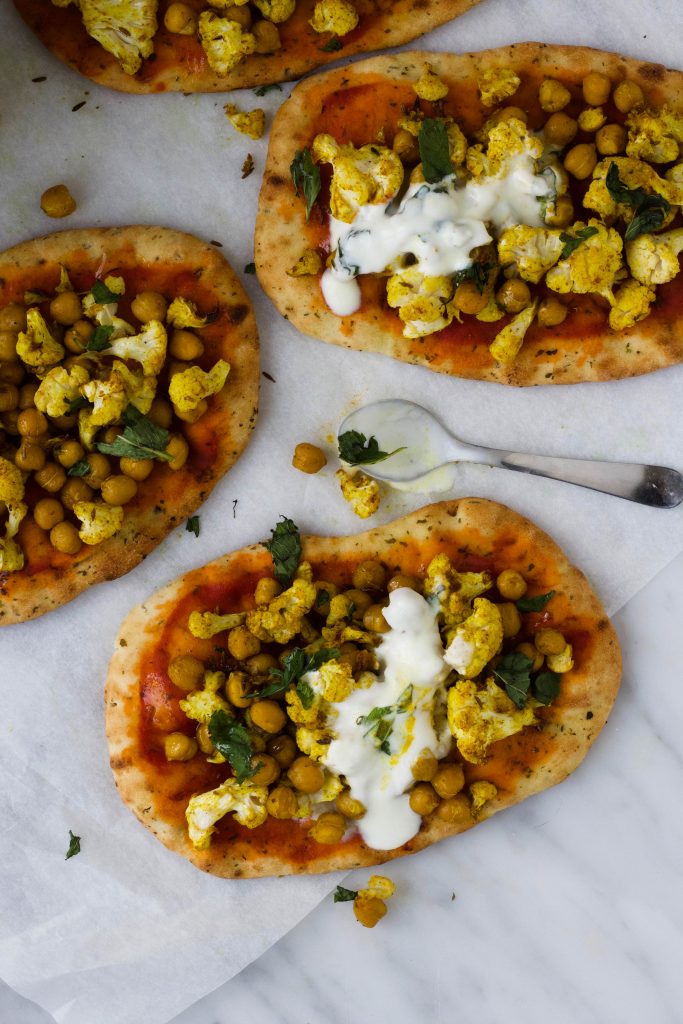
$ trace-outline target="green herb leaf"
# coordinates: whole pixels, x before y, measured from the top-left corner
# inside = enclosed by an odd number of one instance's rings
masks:
[[[524,707],[528,694],[531,681],[530,672],[534,660],[519,652],[511,652],[504,656],[497,666],[493,670],[494,674],[504,683],[505,691],[516,706],[520,709]]]
[[[399,452],[405,450],[405,446],[400,447],[389,453],[380,450],[377,439],[373,436],[369,438],[359,431],[351,430],[338,435],[339,458],[351,465],[361,465],[372,464],[382,461]]]
[[[64,859],[67,860],[81,852],[81,837],[73,834],[72,830],[69,830],[70,839],[68,849]]]
[[[216,749],[229,763],[239,784],[255,774],[260,765],[252,766],[251,761],[253,754],[249,735],[245,727],[222,710],[217,710],[212,714],[208,724],[208,730],[211,741]]]
[[[494,265],[488,261],[484,263],[476,262],[469,267],[457,272],[453,276],[453,281],[455,289],[465,280],[472,280],[475,284],[480,294],[483,294],[485,288],[488,281],[488,276]]]
[[[114,325],[98,325],[95,329],[86,346],[86,351],[102,351],[110,347],[110,340],[114,329]]]
[[[535,612],[543,610],[547,604],[556,592],[552,590],[544,594],[528,598],[524,597],[519,599],[515,602],[517,609],[521,612]]]
[[[357,895],[358,892],[338,885],[334,893],[333,898],[335,903],[353,901]]]
[[[578,231],[575,236],[564,232],[560,234],[560,240],[565,244],[560,255],[560,259],[566,259],[575,251],[582,242],[598,233],[598,229],[592,226],[588,226]]]
[[[645,190],[639,187],[632,189],[628,187],[621,181],[616,163],[612,162],[609,168],[605,179],[605,183],[609,193],[614,202],[618,204],[636,207],[648,196]]]
[[[418,136],[418,143],[423,173],[426,183],[436,183],[455,172],[450,157],[449,142],[445,123],[437,119],[425,119],[422,123]]]
[[[319,608],[323,605],[329,601],[330,597],[329,593],[326,589],[321,589],[317,591],[314,607]]]
[[[290,172],[297,196],[303,192],[306,204],[306,220],[308,220],[321,188],[320,168],[314,163],[310,150],[306,147],[296,153],[290,167]]]
[[[412,703],[413,686],[409,684],[400,695],[397,703],[387,706],[378,706],[374,708],[365,716],[359,716],[356,720],[356,725],[369,726],[364,733],[364,737],[373,734],[375,742],[379,750],[388,755],[392,754],[389,741],[393,731],[396,716],[407,712]]]
[[[393,705],[388,706],[379,706],[375,707],[365,716],[359,716],[356,721],[356,724],[370,724],[391,713],[393,709]]]
[[[252,275],[256,273],[256,268],[254,262],[249,262],[244,267],[244,273],[248,274],[252,274]]]
[[[129,405],[123,414],[124,430],[112,443],[101,442],[97,444],[97,450],[105,454],[130,458],[135,460],[154,459],[169,461],[173,458],[166,450],[170,437],[169,432],[163,428],[156,425],[133,406]]]
[[[67,475],[73,477],[82,477],[86,476],[91,472],[91,468],[89,464],[86,460],[80,460],[67,470]]]
[[[70,414],[79,410],[89,405],[88,401],[84,396],[79,396],[72,400],[69,404],[67,412]]]
[[[266,84],[254,89],[253,91],[256,96],[261,97],[272,91],[276,90],[281,92],[282,90],[280,84]]]
[[[98,304],[103,304],[120,301],[121,296],[113,292],[100,280],[96,280],[94,284],[90,290],[93,297]]]
[[[539,703],[547,706],[558,696],[560,688],[560,674],[550,671],[545,671],[536,676],[532,684],[533,695]]]
[[[296,690],[298,696],[304,709],[307,710],[311,708],[315,698],[315,694],[311,686],[305,680],[300,679],[297,685]]]
[[[292,520],[282,516],[281,520],[271,532],[271,540],[263,544],[271,554],[273,561],[275,578],[285,586],[289,586],[298,566],[301,554],[301,542],[298,528]]]
[[[334,35],[326,44],[319,48],[323,52],[336,52],[342,49],[343,45],[341,41]]]
[[[306,673],[319,669],[322,664],[337,657],[340,652],[338,648],[321,648],[312,654],[308,654],[302,648],[295,648],[284,657],[282,669],[271,669],[269,673],[278,680],[259,692],[259,697],[261,698],[284,691],[294,682],[298,682]],[[298,686],[297,691],[306,709],[311,706],[305,704]]]
[[[627,187],[620,179],[617,165],[612,161],[604,181],[611,197],[616,203],[630,206],[634,208],[634,215],[625,232],[625,239],[629,241],[646,232],[657,230],[663,223],[670,209],[670,204],[664,197],[657,194],[653,195],[648,195],[643,188],[637,187],[632,189]]]
[[[188,518],[186,522],[185,527],[186,531],[192,533],[198,538],[200,534],[200,517],[197,515]]]

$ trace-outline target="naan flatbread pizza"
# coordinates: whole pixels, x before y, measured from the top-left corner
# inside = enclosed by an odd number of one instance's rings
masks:
[[[302,537],[291,519],[280,520],[268,542],[233,552],[168,584],[131,612],[121,627],[106,683],[106,727],[112,768],[122,800],[165,845],[206,871],[227,878],[319,872],[376,864],[414,852],[461,831],[566,778],[581,761],[608,718],[620,681],[620,653],[616,635],[589,583],[545,533],[510,509],[483,499],[470,498],[433,504],[383,527],[352,537]]]
[[[66,231],[26,242],[0,254],[0,626],[32,619],[72,599],[87,587],[129,571],[169,533],[199,507],[246,446],[257,414],[259,379],[258,335],[250,303],[233,270],[214,247],[190,235],[160,227],[129,227]]]
[[[352,349],[376,352],[456,376],[520,385],[610,380],[648,372],[683,361],[683,284],[678,257],[683,247],[683,99],[683,74],[661,66],[586,48],[527,43],[473,54],[411,53],[378,57],[306,79],[279,110],[272,127],[256,227],[255,260],[260,282],[281,313],[305,334]]]

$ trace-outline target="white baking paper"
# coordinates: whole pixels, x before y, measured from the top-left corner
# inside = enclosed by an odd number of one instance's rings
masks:
[[[171,578],[226,551],[266,537],[280,514],[293,517],[303,531],[333,534],[363,530],[338,493],[331,440],[341,419],[360,402],[402,396],[424,403],[467,440],[510,449],[668,464],[683,470],[683,421],[680,401],[683,367],[623,382],[520,390],[450,379],[374,355],[352,353],[302,337],[272,309],[253,277],[244,278],[260,324],[263,371],[260,417],[249,449],[202,509],[199,539],[179,528],[128,577],[95,589],[39,621],[0,630],[0,864],[0,976],[52,1012],[61,1024],[159,1024],[236,973],[303,917],[336,882],[335,876],[231,882],[205,876],[160,845],[120,803],[109,771],[102,719],[102,689],[115,634],[127,610]],[[0,248],[66,226],[161,223],[219,241],[236,270],[251,261],[256,201],[267,145],[235,134],[221,108],[231,98],[244,110],[261,104],[272,115],[290,87],[258,99],[249,91],[223,96],[122,96],[97,87],[60,65],[28,34],[7,1],[0,12]],[[459,468],[457,493],[486,496],[508,503],[547,529],[589,577],[612,613],[683,548],[683,511],[658,511],[546,480],[472,465]],[[589,44],[675,65],[680,62],[677,0],[600,5],[576,0],[484,0],[478,8],[427,37],[426,47],[473,50],[530,38]],[[50,222],[38,209],[41,191],[61,180],[69,185],[79,208],[65,223]],[[329,466],[316,477],[303,476],[289,466],[294,445],[306,439],[328,447]],[[387,522],[430,499],[393,493],[368,525]],[[82,837],[82,854],[65,862],[69,828]],[[243,182],[239,171],[249,151],[257,170]]]

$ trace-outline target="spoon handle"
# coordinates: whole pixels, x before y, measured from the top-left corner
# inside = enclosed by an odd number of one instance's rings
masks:
[[[486,461],[500,467],[571,483],[653,507],[666,508],[675,507],[683,501],[683,476],[675,470],[660,466],[565,458],[481,448],[476,446],[481,453],[487,452]]]

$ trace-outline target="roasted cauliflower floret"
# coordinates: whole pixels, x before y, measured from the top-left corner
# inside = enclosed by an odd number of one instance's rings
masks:
[[[268,796],[268,787],[255,784],[247,780],[239,784],[235,778],[229,778],[213,790],[191,797],[186,810],[189,837],[195,849],[203,850],[209,847],[216,822],[231,811],[238,823],[248,828],[256,828],[265,822],[267,815],[265,804]]]
[[[60,417],[68,413],[71,403],[80,397],[82,386],[88,382],[89,378],[88,372],[83,366],[75,365],[70,369],[60,366],[49,370],[42,380],[34,397],[36,408],[51,417]]]
[[[107,354],[113,354],[124,360],[132,359],[138,362],[141,366],[145,376],[154,376],[159,374],[164,365],[167,343],[167,335],[165,327],[160,321],[152,320],[143,325],[142,331],[138,334],[118,338],[105,350]]]
[[[288,276],[311,276],[319,274],[323,267],[322,259],[319,253],[315,250],[309,248],[304,251],[297,261],[287,272]]]
[[[343,497],[351,506],[354,513],[362,519],[368,518],[378,510],[380,502],[380,495],[379,486],[375,480],[360,471],[350,473],[343,469],[336,471],[335,475],[339,481]]]
[[[506,364],[513,361],[521,349],[527,332],[533,322],[538,304],[537,297],[534,302],[519,313],[506,325],[500,330],[488,348],[492,356],[498,363]]]
[[[563,674],[570,671],[574,666],[573,649],[571,644],[567,644],[563,650],[559,654],[546,656],[546,664],[549,670],[556,673]]]
[[[128,405],[132,404],[143,414],[149,411],[155,394],[157,378],[133,373],[123,362],[115,360],[107,378],[90,381],[81,388],[82,393],[93,405],[89,419],[91,425],[97,427],[115,423],[119,421]]]
[[[470,616],[458,625],[444,656],[444,660],[462,676],[472,678],[479,675],[489,661],[501,650],[503,641],[503,631],[501,615],[497,606],[485,598],[476,598],[473,605],[474,609]]]
[[[626,242],[626,260],[634,278],[643,284],[656,285],[670,281],[679,273],[680,267],[678,256],[683,250],[683,228],[678,228],[671,231],[657,235],[646,233],[631,241]]]
[[[495,680],[491,677],[486,680],[485,687],[480,690],[472,680],[459,680],[448,690],[447,711],[449,728],[463,757],[471,763],[480,763],[484,761],[491,744],[514,734],[535,721],[533,708],[529,706],[519,710],[501,688],[496,685]]]
[[[374,875],[370,877],[366,886],[358,891],[356,899],[364,899],[377,898],[386,900],[392,897],[395,892],[396,886],[388,877],[379,875]]]
[[[5,572],[20,571],[24,565],[24,557],[23,552],[19,545],[14,539],[18,531],[20,524],[27,514],[27,507],[23,500],[25,491],[22,473],[14,463],[0,456],[0,515],[4,507],[8,517],[5,526],[4,537],[0,536],[0,571]]]
[[[78,413],[78,431],[81,444],[89,451],[93,451],[96,436],[99,428],[93,421],[92,410],[89,408],[81,408]]]
[[[27,331],[19,331],[16,347],[16,351],[20,358],[26,365],[31,367],[41,374],[49,367],[61,361],[65,354],[65,350],[61,344],[53,338],[45,320],[38,308],[30,308],[27,312]]]
[[[471,601],[492,587],[493,581],[490,573],[459,572],[455,569],[447,555],[441,553],[432,559],[427,569],[423,585],[424,594],[431,604],[437,606],[450,639],[453,634],[453,630],[471,614]]]
[[[471,807],[472,816],[477,819],[481,816],[484,805],[495,797],[498,792],[497,788],[493,783],[483,780],[472,783],[470,787]]]
[[[138,374],[131,370],[122,362],[117,360],[113,365],[113,371],[119,375],[123,382],[129,403],[139,410],[143,415],[149,412],[156,393],[157,379],[154,375]]]
[[[230,613],[222,615],[207,611],[201,612],[195,611],[190,614],[188,621],[188,627],[190,632],[195,638],[210,639],[217,634],[243,624],[246,618],[246,613]]]
[[[590,107],[583,110],[579,113],[577,121],[580,130],[587,132],[595,132],[603,126],[607,120],[602,107]]]
[[[615,303],[612,307],[609,314],[609,325],[614,330],[623,330],[631,326],[648,316],[652,305],[656,297],[655,289],[633,279],[629,279],[614,292]]]
[[[253,0],[255,5],[266,19],[274,23],[282,23],[289,19],[294,12],[296,4],[296,0]]]
[[[403,335],[409,338],[421,337],[437,332],[450,324],[454,315],[449,303],[453,293],[453,284],[451,278],[446,276],[426,276],[415,267],[411,266],[400,270],[387,280],[387,301],[390,307],[399,309],[399,316],[404,324]]]
[[[448,86],[438,76],[433,70],[431,66],[427,64],[419,79],[415,82],[414,87],[416,93],[419,98],[426,101],[435,102],[445,98],[448,94]]]
[[[178,704],[187,717],[202,724],[207,724],[216,711],[223,711],[232,714],[229,704],[218,692],[223,686],[225,682],[225,674],[218,671],[207,671],[204,675],[203,686],[202,690],[195,690],[189,693],[186,698],[180,700]]]
[[[320,667],[312,677],[311,684],[314,690],[320,693],[324,700],[332,703],[341,702],[349,696],[354,687],[353,673],[350,664],[342,663],[335,659],[331,659],[324,663]]]
[[[603,219],[619,216],[629,221],[633,215],[633,207],[616,203],[610,194],[606,182],[607,175],[612,164],[616,165],[620,181],[629,189],[642,188],[651,194],[660,194],[670,203],[678,205],[683,204],[683,185],[676,181],[660,177],[650,165],[640,160],[628,157],[608,157],[597,164],[593,172],[593,179],[582,202],[587,209],[595,210]]]
[[[289,588],[275,598],[266,606],[246,613],[246,624],[249,630],[261,640],[267,642],[274,641],[284,645],[300,631],[303,618],[313,606],[318,592],[313,584],[297,578]]]
[[[240,23],[225,17],[220,17],[210,10],[203,10],[199,16],[199,37],[210,67],[220,76],[225,76],[242,61],[244,57],[255,52],[255,38],[251,33],[245,32]]]
[[[512,158],[525,155],[534,160],[540,159],[543,152],[543,141],[530,133],[523,121],[514,118],[494,124],[489,133],[487,146],[485,154],[481,145],[470,146],[467,152],[466,162],[468,170],[476,177],[483,175],[495,176],[504,172]]]
[[[303,726],[311,730],[319,730],[322,737],[322,729],[325,723],[325,718],[320,695],[314,692],[314,698],[309,707],[305,708],[296,689],[289,689],[286,694],[287,712],[290,718],[296,725]]]
[[[680,145],[683,140],[683,116],[664,106],[656,111],[641,108],[632,110],[626,120],[628,135],[626,150],[628,156],[645,160],[655,163],[668,163],[679,159]]]
[[[192,413],[203,399],[219,392],[224,386],[230,370],[229,364],[220,358],[208,372],[195,365],[172,375],[169,385],[169,396],[174,407],[181,413]]]
[[[73,510],[75,515],[80,520],[82,525],[79,531],[79,536],[83,543],[93,546],[99,544],[113,536],[120,528],[123,522],[124,510],[122,506],[110,505],[104,503],[83,501],[74,503]]]
[[[493,68],[483,72],[477,81],[482,102],[486,106],[493,106],[500,101],[513,95],[517,90],[520,84],[520,79],[516,73],[510,69],[500,68]]]
[[[240,112],[234,104],[228,103],[224,108],[227,117],[235,129],[239,132],[246,135],[255,140],[259,139],[263,136],[265,128],[265,111],[259,108],[246,112]]]
[[[537,284],[544,275],[559,259],[564,245],[560,237],[562,231],[531,227],[526,225],[515,225],[503,231],[498,241],[498,257],[502,266],[515,265],[520,278]]]
[[[358,25],[359,19],[358,13],[353,3],[348,0],[318,0],[314,9],[313,15],[309,23],[316,33],[332,33],[337,36],[341,37],[349,33]]]
[[[197,329],[206,326],[208,317],[203,317],[198,314],[196,305],[191,301],[178,296],[172,301],[168,307],[166,317],[167,323],[176,328],[189,329]]]
[[[332,136],[323,134],[315,137],[312,147],[313,158],[318,162],[332,164],[333,174],[330,186],[330,211],[336,219],[349,223],[353,221],[360,206],[368,204],[386,203],[397,194],[403,181],[404,171],[400,157],[390,149],[384,146],[371,144],[356,149],[352,144],[339,145]]]
[[[319,728],[309,728],[305,726],[299,726],[296,730],[295,735],[297,746],[303,753],[315,760],[320,761],[323,756],[327,755],[330,738],[324,730]]]
[[[619,272],[622,268],[622,239],[617,231],[607,227],[596,219],[589,219],[589,226],[596,229],[595,233],[581,242],[570,255],[548,271],[545,280],[548,288],[563,294],[571,292],[582,294],[589,293],[601,294],[613,303],[612,287]],[[576,222],[572,229],[574,235],[587,226],[581,222]]]
[[[133,76],[139,69],[143,59],[149,58],[153,51],[153,41],[157,28],[157,0],[78,0],[84,26],[88,34],[117,59],[123,71]]]

